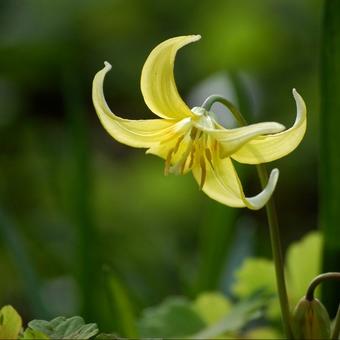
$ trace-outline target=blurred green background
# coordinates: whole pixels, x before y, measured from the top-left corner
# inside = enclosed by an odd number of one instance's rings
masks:
[[[193,298],[199,291],[214,289],[228,292],[234,270],[248,254],[270,257],[269,238],[264,213],[228,208],[210,200],[201,192],[190,174],[183,177],[163,176],[163,161],[153,156],[145,156],[143,150],[129,148],[114,141],[101,126],[91,103],[91,84],[95,73],[102,68],[105,59],[113,65],[105,84],[107,101],[115,113],[126,118],[151,118],[138,87],[143,64],[151,49],[165,39],[179,35],[202,34],[202,40],[181,50],[176,60],[176,81],[181,94],[191,106],[199,106],[208,95],[218,92],[236,103],[251,122],[273,120],[291,126],[295,118],[295,106],[291,91],[294,86],[307,102],[309,125],[305,139],[294,153],[269,165],[269,169],[279,167],[281,173],[276,195],[284,247],[317,226],[318,206],[318,183],[319,53],[322,4],[320,0],[216,0],[208,1],[102,0],[46,1],[13,0],[0,2],[0,238],[0,305],[12,303],[26,319],[51,317],[60,314],[80,314],[90,321],[96,321],[105,328],[119,327],[106,276],[113,276],[129,297],[136,316],[144,307],[156,304],[169,295],[183,294]],[[240,166],[242,180],[247,194],[254,194],[260,189],[253,167]]]

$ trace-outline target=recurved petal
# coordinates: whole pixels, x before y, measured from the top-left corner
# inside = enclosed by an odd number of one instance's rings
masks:
[[[103,84],[106,73],[111,69],[111,65],[105,61],[105,67],[97,73],[93,81],[92,97],[95,108],[99,118],[103,126],[112,137],[118,141],[124,144],[135,147],[148,148],[158,143],[164,135],[173,129],[176,122],[174,121],[168,121],[163,119],[141,120],[131,120],[123,119],[117,116],[111,111],[106,102],[103,91]]]
[[[177,51],[182,47],[190,43],[200,39],[200,35],[191,35],[189,36],[182,36],[169,39],[160,44],[151,52],[146,61],[143,68],[141,78],[141,89],[145,102],[152,112],[163,118],[174,119],[193,116],[191,111],[181,98],[178,92],[174,78],[174,62]]]
[[[248,142],[257,136],[261,136],[267,134],[277,133],[282,131],[286,128],[283,125],[275,122],[263,122],[242,127],[231,129],[213,129],[205,130],[209,135],[219,142],[221,149],[221,156],[224,157],[228,156],[232,154],[239,149]]]
[[[245,197],[243,190],[242,185],[230,158],[221,159],[214,156],[213,167],[206,161],[206,167],[205,182],[202,189],[209,197],[225,205],[233,207],[248,207],[249,209],[256,210],[261,209],[267,202],[269,200],[275,189],[279,174],[278,170],[274,169],[271,173],[267,186],[258,195],[251,197]],[[201,169],[197,164],[193,170],[194,177],[199,184],[201,180]]]
[[[307,124],[306,107],[302,98],[294,88],[293,90],[293,95],[296,102],[297,112],[295,123],[291,128],[280,133],[261,136],[252,139],[233,154],[230,156],[235,160],[242,163],[255,164],[263,163],[273,161],[286,155],[293,151],[300,143],[305,133]]]

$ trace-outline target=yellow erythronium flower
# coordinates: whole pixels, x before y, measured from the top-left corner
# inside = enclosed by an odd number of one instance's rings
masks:
[[[162,119],[138,120],[129,120],[121,118],[112,113],[105,100],[103,92],[103,84],[106,73],[111,69],[111,65],[105,61],[105,67],[96,74],[93,83],[93,102],[98,115],[104,127],[112,137],[120,142],[134,147],[147,148],[147,152],[162,157],[165,161],[165,173],[184,174],[191,170],[195,178],[204,192],[212,198],[226,205],[234,207],[247,207],[251,209],[259,209],[265,205],[275,188],[278,178],[278,170],[274,169],[264,190],[254,197],[246,197],[244,193],[238,176],[230,158],[242,163],[255,164],[272,161],[286,155],[296,148],[302,139],[306,129],[306,109],[303,99],[294,89],[293,93],[297,107],[297,116],[294,125],[288,130],[281,124],[273,122],[259,123],[233,129],[227,129],[218,124],[211,113],[200,107],[196,107],[190,110],[178,94],[173,74],[174,62],[177,51],[186,44],[199,40],[199,35],[176,37],[165,41],[156,47],[149,56],[143,68],[141,79],[141,90],[145,101],[149,108]]]

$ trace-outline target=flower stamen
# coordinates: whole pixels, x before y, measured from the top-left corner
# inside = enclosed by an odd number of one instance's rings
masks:
[[[205,150],[205,154],[208,161],[212,168],[213,170],[214,168],[212,161],[212,156],[211,152],[209,148],[206,148]]]
[[[190,153],[190,157],[189,168],[192,168],[194,161],[195,154],[196,150],[195,145],[192,145],[191,151]]]
[[[201,174],[200,186],[200,190],[202,190],[203,187],[206,179],[206,165],[204,156],[201,156],[200,160]]]
[[[169,173],[171,162],[172,157],[174,149],[175,148],[171,148],[168,153],[166,158],[164,172],[164,174],[166,177]]]

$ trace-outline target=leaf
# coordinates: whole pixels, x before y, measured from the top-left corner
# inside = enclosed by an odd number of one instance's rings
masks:
[[[287,281],[289,299],[290,299],[292,309],[305,294],[309,284],[313,278],[320,274],[321,268],[322,246],[323,242],[320,233],[316,232],[311,232],[304,237],[299,241],[292,244],[288,249],[286,257]]]
[[[269,293],[276,293],[276,286],[274,265],[272,261],[266,259],[258,258],[247,258],[243,263],[240,269],[236,272],[235,277],[235,282],[232,286],[232,291],[236,297],[241,299],[246,298],[252,295],[259,290],[263,290]]]
[[[247,300],[243,300],[237,304],[233,306],[228,315],[221,320],[217,323],[204,329],[199,332],[195,334],[190,336],[191,339],[212,339],[225,334],[228,333],[239,331],[250,321],[258,317],[262,314],[261,311],[265,306],[270,298],[270,296],[262,292],[259,292]]]
[[[98,333],[97,324],[92,323],[86,325],[82,317],[76,316],[69,318],[60,316],[50,321],[40,320],[34,320],[28,323],[28,329],[41,332],[47,336],[52,339],[88,339]]]
[[[219,321],[225,316],[230,312],[231,305],[230,301],[222,294],[217,292],[207,292],[199,295],[193,304],[193,308],[201,318],[205,321],[208,326]]]
[[[322,237],[319,232],[311,232],[297,242],[293,243],[287,250],[285,265],[286,267],[286,278],[288,295],[292,309],[296,304],[305,294],[308,286],[311,280],[320,273],[321,265]],[[257,258],[251,258],[245,260],[242,266],[236,274],[236,280],[232,287],[232,290],[236,297],[242,299],[250,296],[259,289],[263,289],[269,293],[276,294],[277,290],[276,286],[276,282],[273,262],[269,260]],[[268,305],[268,309],[267,316],[272,319],[278,319],[280,315],[279,303],[277,299],[273,299]]]
[[[9,305],[5,305],[0,311],[0,339],[17,339],[22,326],[22,320],[20,316],[12,306]]]
[[[33,330],[29,328],[27,328],[24,333],[22,337],[20,338],[23,339],[31,340],[40,339],[44,340],[46,339],[50,339],[47,335],[37,330]]]
[[[182,297],[173,297],[165,300],[160,306],[149,308],[144,311],[141,319],[139,322],[139,333],[142,338],[155,337],[169,338],[170,337],[184,337],[199,331],[205,327],[205,323],[194,309],[189,301]]]

